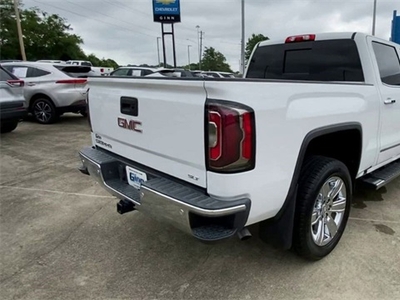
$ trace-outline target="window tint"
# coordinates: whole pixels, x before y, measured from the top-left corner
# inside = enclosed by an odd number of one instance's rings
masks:
[[[93,65],[89,62],[82,62],[81,65],[84,66],[91,66]]]
[[[128,69],[118,69],[112,73],[111,76],[127,76],[129,71],[131,70]]]
[[[25,77],[39,77],[44,76],[50,74],[50,72],[40,69],[32,67],[29,67],[27,72],[27,76]]]
[[[144,76],[154,73],[150,70],[148,70],[144,69],[143,71],[142,69],[142,75]]]
[[[11,66],[2,66],[4,69],[11,73],[12,73],[13,67]]]
[[[2,69],[0,69],[0,81],[4,81],[11,80],[14,78],[7,73],[7,72]]]
[[[256,51],[250,63],[247,75],[248,78],[257,78],[293,80],[332,81],[354,81],[363,82],[364,78],[361,63],[356,45],[354,41],[350,39],[344,39],[342,40],[337,40],[315,41],[283,44],[259,47]]]
[[[372,43],[380,74],[382,82],[391,85],[400,85],[400,64],[398,55],[394,47],[387,45],[375,42]]]

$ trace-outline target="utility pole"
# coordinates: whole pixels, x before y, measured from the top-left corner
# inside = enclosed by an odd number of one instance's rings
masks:
[[[241,73],[244,74],[245,70],[245,1],[243,0],[241,2]]]
[[[19,0],[14,0],[14,5],[16,17],[17,27],[19,41],[21,54],[23,62],[24,61],[26,61],[26,57],[24,43],[23,39],[22,30],[20,19],[19,8],[18,9],[19,4]]]
[[[199,67],[200,65],[201,58],[200,47],[200,30],[199,32],[200,26],[198,25],[196,26],[197,32],[197,41],[198,55]]]
[[[159,42],[161,39],[161,37],[157,37],[157,47],[158,63],[158,67],[160,67],[161,62],[160,55],[160,51]]]
[[[202,31],[200,31],[200,54],[199,67],[200,71],[201,69],[201,62],[202,56],[203,40],[203,35],[206,33]]]
[[[373,37],[375,34],[375,30],[376,18],[376,14],[377,0],[374,0],[373,16],[372,32]]]
[[[190,63],[191,65],[190,60],[190,49],[191,45],[186,46],[188,47],[188,62],[189,70],[191,70],[191,68]]]

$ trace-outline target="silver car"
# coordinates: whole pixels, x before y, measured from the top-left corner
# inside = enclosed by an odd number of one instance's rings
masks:
[[[19,121],[25,116],[27,112],[26,107],[26,102],[24,97],[23,92],[24,81],[20,80],[11,74],[1,67],[0,68],[0,133],[7,133],[12,131],[17,128]]]
[[[87,87],[87,76],[91,70],[91,67],[79,66],[71,66],[63,64],[55,64],[35,62],[14,62],[12,63],[4,63],[2,66],[17,77],[25,80],[24,95],[27,102],[29,111],[33,116],[37,122],[44,124],[54,123],[63,113],[69,112],[80,113],[86,117],[86,102],[85,102]]]

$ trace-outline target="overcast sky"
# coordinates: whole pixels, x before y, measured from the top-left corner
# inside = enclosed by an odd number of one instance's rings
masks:
[[[36,6],[47,12],[58,14],[66,19],[72,25],[74,32],[82,37],[84,41],[83,49],[87,54],[94,53],[99,57],[112,58],[119,64],[157,64],[157,37],[161,35],[160,23],[153,23],[152,12],[152,0],[21,0],[26,8]],[[281,39],[287,36],[296,34],[338,31],[357,31],[371,33],[372,24],[373,0],[245,0],[246,10],[246,40],[253,33],[261,33],[272,39]],[[198,62],[197,25],[205,32],[204,46],[215,48],[226,56],[228,62],[235,71],[239,69],[241,29],[240,0],[181,0],[181,14],[182,22],[175,25],[177,64],[184,65],[188,63],[188,45],[193,45],[190,49],[191,62]],[[400,0],[377,0],[376,36],[389,40],[393,10],[400,12]],[[167,39],[167,61],[172,64],[172,52],[171,41]]]

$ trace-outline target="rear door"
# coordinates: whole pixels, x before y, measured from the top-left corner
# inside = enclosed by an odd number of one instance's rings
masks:
[[[202,80],[185,81],[181,80],[141,78],[115,78],[111,77],[99,78],[89,78],[89,103],[94,145],[151,168],[199,186],[206,188],[205,145],[204,136],[205,126],[205,108],[206,94]]]
[[[1,108],[1,103],[4,103],[12,101],[23,101],[24,99],[23,92],[23,88],[18,84],[19,85],[14,85],[6,81],[9,81],[16,80],[16,78],[12,76],[5,71],[1,68],[0,69],[0,106]]]
[[[383,42],[373,38],[369,38],[369,42],[373,55],[375,59],[374,63],[378,77],[377,84],[381,97],[380,101],[381,109],[380,146],[380,152],[378,160],[379,164],[400,155],[400,61],[399,56],[400,52],[400,48],[394,44],[381,43]]]

